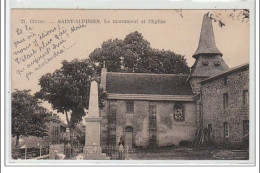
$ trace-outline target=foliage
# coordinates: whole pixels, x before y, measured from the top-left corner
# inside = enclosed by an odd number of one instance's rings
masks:
[[[240,21],[243,23],[243,22],[247,22],[249,21],[250,13],[249,9],[236,9],[232,10],[221,10],[221,13],[220,10],[211,10],[207,13],[210,18],[215,22],[217,22],[220,27],[226,26],[227,25],[225,19],[230,18],[228,19]],[[182,10],[175,10],[182,18],[185,17]]]
[[[85,135],[84,134],[80,134],[76,137],[78,142],[82,145],[86,144],[85,143]]]
[[[29,94],[30,90],[15,90],[12,94],[12,135],[17,137],[16,145],[18,145],[19,136],[21,135],[28,136],[34,136],[41,137],[47,135],[47,129],[46,122],[48,122],[48,115],[49,115],[46,110],[46,109],[41,106],[40,105],[41,102],[35,97]]]
[[[226,12],[226,14],[230,19],[234,20],[238,20],[242,22],[248,22],[249,18],[249,11],[248,9],[245,9],[241,10],[231,10],[233,11],[226,10],[221,13],[217,11],[213,11],[208,13],[209,16],[213,21],[218,23],[220,27],[226,26],[226,23],[224,19],[224,15]]]
[[[70,62],[64,61],[62,63],[62,68],[58,69],[52,73],[48,73],[41,77],[39,81],[39,85],[41,86],[41,90],[35,94],[40,99],[47,101],[51,104],[53,109],[61,113],[65,113],[68,125],[71,131],[75,126],[76,124],[82,120],[82,118],[85,114],[85,109],[88,109],[89,102],[90,86],[91,81],[95,80],[100,81],[93,67],[88,60],[78,60],[76,59]],[[103,100],[105,99],[106,95],[100,87],[99,89],[99,107],[102,108],[103,106]],[[70,118],[68,114],[71,111]]]
[[[127,35],[124,40],[116,39],[103,42],[100,48],[95,49],[89,56],[91,61],[95,66],[97,72],[100,72],[104,62],[106,67],[108,71],[117,72],[122,72],[145,73],[189,73],[189,68],[183,56],[170,51],[159,50],[151,48],[149,42],[143,38],[142,34],[136,31]]]

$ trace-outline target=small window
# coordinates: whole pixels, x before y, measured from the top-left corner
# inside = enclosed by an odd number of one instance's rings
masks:
[[[226,85],[228,84],[228,79],[229,78],[225,77],[223,79],[223,84]]]
[[[134,113],[134,102],[132,101],[128,101],[126,102],[127,108],[127,113]]]
[[[115,127],[110,127],[109,130],[111,131],[115,131],[116,130]]]
[[[216,66],[220,66],[220,62],[219,61],[215,61],[214,64]]]
[[[226,109],[228,108],[228,93],[224,93],[223,96],[223,108]]]
[[[229,137],[229,131],[228,122],[224,122],[223,124],[224,126],[224,136],[225,138]]]
[[[206,66],[210,63],[207,61],[202,61],[202,63],[205,67]]]
[[[184,121],[185,117],[184,116],[183,105],[179,103],[176,103],[174,106],[174,120],[177,121]]]
[[[249,105],[249,95],[248,90],[244,90],[243,93],[243,105]]]
[[[208,124],[208,130],[211,131],[212,131],[212,124]]]

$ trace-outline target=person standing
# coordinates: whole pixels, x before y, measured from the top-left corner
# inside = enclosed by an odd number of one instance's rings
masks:
[[[125,145],[122,137],[121,137],[118,145],[119,147],[119,160],[123,160],[124,144]]]

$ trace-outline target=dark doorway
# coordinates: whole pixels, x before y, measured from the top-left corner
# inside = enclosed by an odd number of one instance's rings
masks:
[[[131,151],[133,144],[133,128],[129,126],[128,125],[125,129],[125,142],[127,146],[128,144],[128,147]]]

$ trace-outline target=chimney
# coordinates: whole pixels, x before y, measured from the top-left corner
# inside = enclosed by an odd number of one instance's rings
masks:
[[[101,86],[105,91],[106,89],[106,82],[107,70],[105,66],[105,62],[104,60],[103,65],[101,72]]]
[[[208,54],[214,55],[218,55],[222,56],[222,54],[218,49],[216,46],[215,41],[214,33],[212,23],[212,21],[208,15],[209,14],[204,14],[203,19],[202,26],[201,30],[199,43],[198,47],[196,51],[193,55],[194,58],[196,59],[199,55]]]

